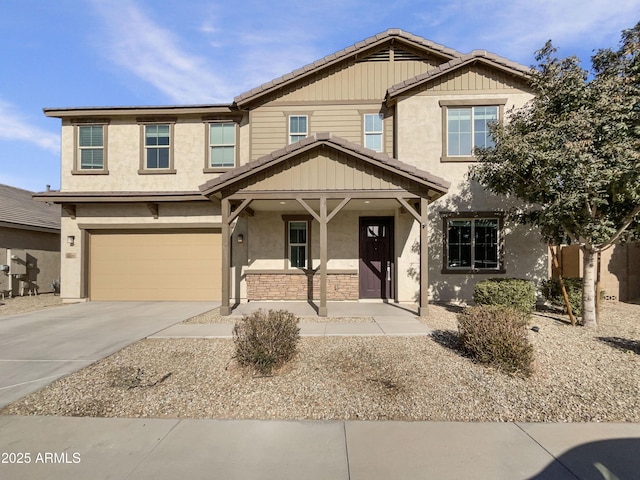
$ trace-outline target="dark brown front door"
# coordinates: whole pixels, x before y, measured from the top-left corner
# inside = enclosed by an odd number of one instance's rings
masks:
[[[359,228],[359,255],[360,261],[359,276],[360,298],[374,298],[389,299],[393,298],[394,258],[393,251],[393,217],[361,217]]]

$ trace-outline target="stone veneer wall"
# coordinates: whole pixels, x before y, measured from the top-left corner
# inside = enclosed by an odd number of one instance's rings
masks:
[[[307,300],[320,298],[320,272],[311,272],[291,274],[273,273],[257,273],[246,272],[247,292],[248,301],[271,300]],[[358,273],[327,273],[327,299],[332,301],[349,300],[358,300],[359,296]],[[313,294],[309,295],[311,287]]]

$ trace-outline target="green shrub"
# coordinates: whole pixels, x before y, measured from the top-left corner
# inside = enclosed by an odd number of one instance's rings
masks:
[[[528,313],[534,311],[536,300],[536,291],[535,284],[531,281],[522,279],[508,278],[494,278],[481,281],[476,284],[474,288],[473,298],[476,305],[494,305],[508,307]]]
[[[541,288],[542,294],[551,304],[562,309],[566,314],[567,312],[566,305],[563,297],[559,279],[553,278],[542,282]],[[579,316],[581,315],[582,302],[582,278],[565,278],[563,279],[574,315]]]
[[[233,339],[235,346],[236,358],[240,365],[253,367],[256,371],[262,374],[270,374],[273,369],[292,358],[295,353],[299,336],[298,319],[290,312],[283,310],[265,312],[260,309],[249,315],[243,315],[242,319],[233,326]]]
[[[507,373],[528,376],[532,373],[533,353],[533,348],[527,337],[527,326],[529,319],[529,314],[513,309],[497,306],[479,306],[467,308],[458,314],[458,325],[460,346],[463,351],[480,363],[492,365]]]

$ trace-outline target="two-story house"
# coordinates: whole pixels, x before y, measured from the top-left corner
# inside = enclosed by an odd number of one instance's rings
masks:
[[[236,303],[257,300],[302,300],[316,303],[319,315],[327,315],[327,301],[371,299],[416,303],[424,315],[429,300],[443,301],[470,300],[474,283],[491,276],[546,278],[545,248],[535,231],[505,222],[504,213],[511,205],[503,198],[489,195],[466,177],[476,147],[490,144],[487,126],[530,99],[526,67],[484,51],[465,54],[400,30],[387,30],[238,96],[229,105],[45,109],[45,114],[62,120],[62,190],[36,196],[63,205],[62,297],[67,301],[102,300],[221,300],[223,314],[228,314]]]

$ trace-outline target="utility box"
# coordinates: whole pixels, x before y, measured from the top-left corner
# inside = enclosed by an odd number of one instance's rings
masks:
[[[7,258],[10,268],[9,274],[13,275],[27,275],[27,258],[26,251],[22,249],[16,249],[12,248],[7,250]]]

